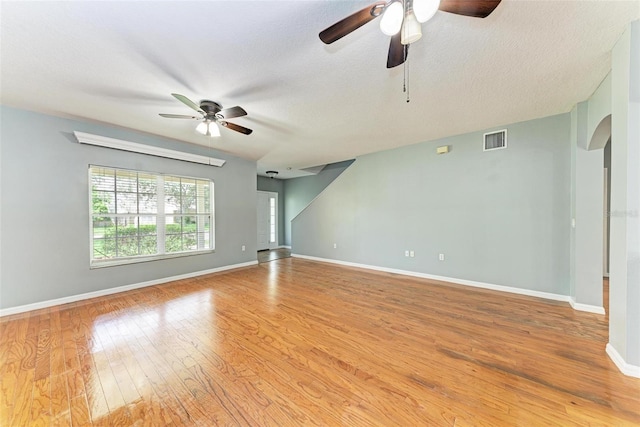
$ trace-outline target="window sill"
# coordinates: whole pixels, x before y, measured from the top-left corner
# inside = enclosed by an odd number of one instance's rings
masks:
[[[209,250],[193,251],[150,256],[141,256],[135,257],[104,260],[95,260],[90,262],[90,269],[96,269],[124,265],[141,263],[162,260],[190,256],[207,254],[216,252],[214,248]]]

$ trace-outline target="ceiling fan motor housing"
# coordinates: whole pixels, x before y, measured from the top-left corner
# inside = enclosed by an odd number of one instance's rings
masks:
[[[218,103],[213,101],[207,100],[202,100],[200,103],[200,107],[205,113],[205,118],[214,119],[216,114],[222,110],[222,106]]]

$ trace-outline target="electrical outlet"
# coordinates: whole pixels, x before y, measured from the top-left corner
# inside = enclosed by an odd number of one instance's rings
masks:
[[[445,255],[442,253],[439,254],[439,259],[440,261],[444,261],[445,259]]]
[[[410,252],[410,257],[414,257],[415,255],[415,253],[412,249]]]
[[[409,257],[409,250],[406,250],[405,253],[405,257]]]
[[[244,252],[246,250],[246,246],[244,245],[242,245],[241,250]]]
[[[334,249],[338,248],[337,247],[337,243],[334,243],[333,246]]]

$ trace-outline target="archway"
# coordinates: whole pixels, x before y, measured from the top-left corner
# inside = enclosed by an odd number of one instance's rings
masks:
[[[591,150],[602,149],[604,148],[611,137],[611,113],[602,119],[596,127],[587,146],[589,151]]]

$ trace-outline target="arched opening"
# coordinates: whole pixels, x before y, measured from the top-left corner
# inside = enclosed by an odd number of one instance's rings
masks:
[[[602,248],[602,255],[603,270],[602,286],[603,304],[608,320],[609,308],[609,280],[610,232],[610,222],[611,180],[611,115],[607,115],[599,122],[594,131],[588,144],[588,151],[603,149],[603,195]]]
[[[604,149],[611,136],[611,115],[609,114],[602,119],[594,131],[590,141],[588,145],[588,150]]]

